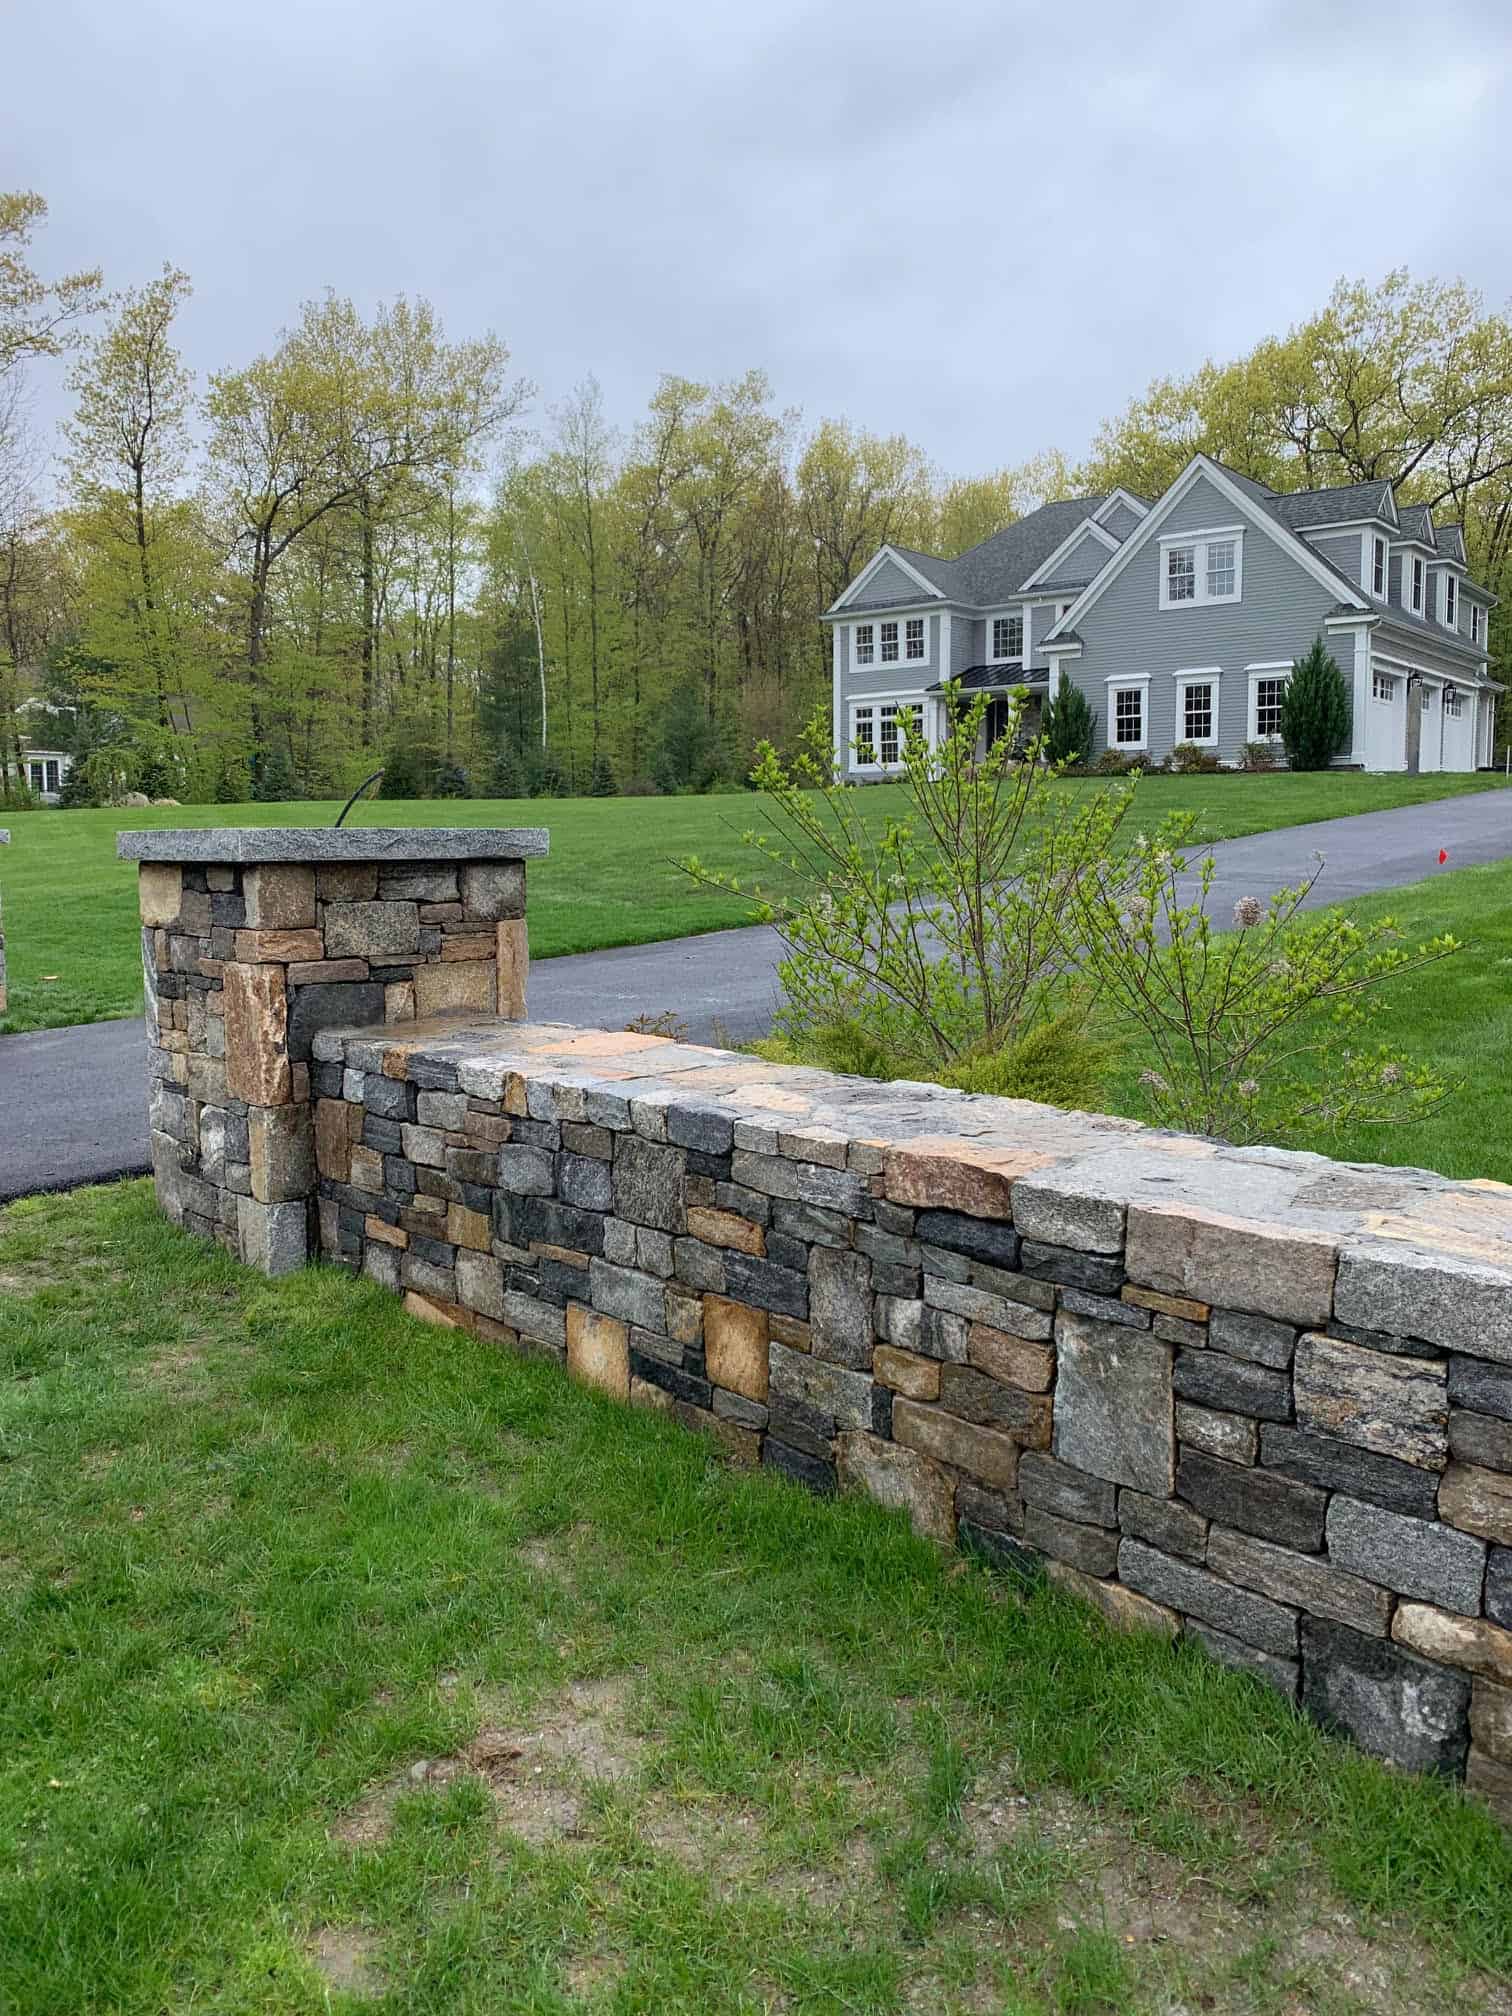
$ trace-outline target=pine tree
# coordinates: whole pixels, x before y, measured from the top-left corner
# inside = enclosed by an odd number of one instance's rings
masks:
[[[1295,664],[1281,703],[1281,735],[1290,768],[1297,771],[1325,770],[1349,737],[1352,719],[1349,690],[1341,670],[1320,637]]]
[[[1084,764],[1089,760],[1095,731],[1095,715],[1084,694],[1062,670],[1058,691],[1048,703],[1044,721],[1046,752],[1052,762]]]

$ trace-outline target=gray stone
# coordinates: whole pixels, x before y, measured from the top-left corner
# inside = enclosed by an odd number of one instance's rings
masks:
[[[469,916],[491,921],[501,921],[525,915],[525,869],[520,860],[467,863],[462,867],[460,879],[461,901]]]
[[[416,1118],[421,1125],[438,1128],[450,1132],[461,1132],[467,1123],[468,1109],[466,1096],[460,1093],[427,1090],[418,1092]]]
[[[880,1295],[876,1298],[874,1319],[877,1335],[896,1348],[915,1353],[920,1353],[924,1311],[923,1300]],[[961,1355],[963,1363],[965,1356],[965,1339],[963,1333]]]
[[[1197,1622],[1190,1622],[1184,1634],[1210,1657],[1233,1670],[1249,1674],[1290,1700],[1296,1700],[1300,1673],[1300,1662],[1261,1651],[1223,1632]]]
[[[415,1117],[412,1107],[413,1090],[405,1081],[389,1078],[378,1072],[343,1074],[357,1079],[358,1089],[354,1097],[370,1112],[384,1118],[407,1121]]]
[[[1377,1453],[1429,1469],[1441,1469],[1447,1460],[1447,1369],[1443,1361],[1389,1356],[1331,1337],[1309,1333],[1298,1344],[1293,1374],[1297,1427],[1358,1444]]]
[[[1171,1493],[1175,1456],[1172,1392],[1172,1349],[1148,1333],[1128,1331],[1064,1312],[1057,1320],[1058,1377],[1055,1396],[1054,1453],[1072,1467],[1164,1497]]]
[[[1286,1657],[1296,1656],[1297,1620],[1294,1612],[1261,1595],[1241,1589],[1195,1565],[1172,1558],[1132,1538],[1125,1538],[1119,1547],[1118,1576],[1133,1589],[1263,1651]]]
[[[383,870],[380,875],[379,897],[383,902],[455,903],[458,895],[457,870],[444,864],[428,863]],[[428,926],[421,941],[432,951],[439,951],[440,933],[438,926]]]
[[[1016,1497],[1009,1497],[964,1479],[957,1485],[956,1506],[958,1519],[990,1531],[1021,1535],[1023,1530],[1024,1508]]]
[[[591,1297],[595,1308],[622,1321],[653,1330],[661,1330],[665,1316],[665,1288],[662,1279],[594,1257],[590,1262]]]
[[[519,1291],[511,1291],[505,1294],[503,1322],[522,1336],[564,1354],[566,1345],[566,1320],[564,1311]]]
[[[1019,1493],[1026,1503],[1037,1506],[1063,1520],[1104,1527],[1114,1526],[1116,1514],[1116,1493],[1113,1484],[1074,1468],[1043,1452],[1027,1451],[1019,1464]]]
[[[224,1107],[206,1106],[201,1110],[199,1124],[200,1163],[202,1177],[211,1184],[223,1184],[226,1161],[227,1115]]]
[[[357,958],[386,963],[414,957],[420,950],[418,912],[415,902],[396,901],[328,902],[323,910],[326,958]]]
[[[1504,1363],[1512,1362],[1512,1280],[1506,1271],[1448,1253],[1384,1247],[1344,1252],[1340,1263],[1335,1313],[1340,1321],[1405,1337],[1418,1337],[1445,1348]]]
[[[1178,1397],[1206,1408],[1284,1422],[1292,1418],[1291,1381],[1287,1374],[1239,1360],[1213,1350],[1181,1351],[1175,1362],[1174,1389]]]
[[[453,1268],[426,1259],[412,1248],[401,1253],[400,1276],[403,1285],[432,1299],[454,1304],[457,1299],[457,1284]]]
[[[1457,1460],[1503,1472],[1512,1472],[1512,1423],[1477,1413],[1455,1409],[1450,1412],[1448,1430],[1450,1451]]]
[[[1253,1418],[1204,1408],[1185,1401],[1178,1401],[1175,1408],[1175,1425],[1179,1442],[1224,1461],[1250,1465],[1255,1461],[1259,1443],[1259,1425]]]
[[[940,1402],[942,1409],[964,1420],[999,1430],[1042,1450],[1049,1438],[1052,1402],[1048,1394],[1031,1394],[1001,1383],[970,1366],[947,1362],[941,1367]]]
[[[865,1192],[864,1178],[848,1171],[832,1170],[738,1147],[733,1150],[731,1180],[766,1195],[819,1205],[853,1217],[860,1215]]]
[[[1327,1534],[1329,1557],[1336,1565],[1411,1598],[1424,1600],[1466,1615],[1479,1615],[1486,1560],[1485,1542],[1435,1522],[1410,1517],[1336,1494],[1328,1507]]]
[[[1214,1309],[1209,1317],[1209,1341],[1214,1348],[1231,1356],[1275,1369],[1284,1369],[1291,1364],[1298,1333],[1292,1327],[1253,1313]]]
[[[617,1142],[613,1168],[613,1188],[616,1214],[624,1219],[670,1233],[682,1232],[685,1224],[684,1187],[686,1169],[684,1154],[677,1149],[649,1142],[635,1135],[625,1135]]]
[[[870,1282],[871,1264],[863,1254],[816,1245],[811,1252],[808,1269],[811,1347],[815,1356],[858,1369],[871,1364],[873,1341]]]
[[[665,1279],[671,1277],[674,1271],[674,1242],[669,1234],[642,1226],[636,1228],[636,1264],[645,1271],[651,1272]]]
[[[504,1143],[496,1153],[496,1180],[499,1189],[511,1195],[530,1196],[552,1196],[555,1191],[555,1157],[551,1151],[518,1143]]]
[[[1195,1451],[1183,1449],[1177,1469],[1177,1494],[1203,1516],[1305,1553],[1322,1551],[1326,1494],[1312,1486],[1287,1479],[1277,1473],[1222,1462]]]
[[[733,1121],[729,1114],[716,1108],[673,1105],[667,1108],[665,1119],[667,1142],[704,1154],[721,1155],[730,1151],[733,1144]]]
[[[400,1129],[402,1152],[407,1159],[419,1166],[440,1171],[445,1169],[447,1152],[445,1136],[438,1130],[420,1127],[416,1124],[402,1123]]]
[[[459,1247],[455,1263],[457,1298],[464,1306],[502,1323],[505,1312],[505,1280],[503,1264],[490,1255]]]
[[[713,1394],[712,1406],[716,1415],[759,1432],[767,1427],[769,1410],[766,1406],[723,1388],[716,1387]]]
[[[577,1208],[608,1213],[613,1209],[613,1185],[610,1164],[598,1158],[564,1153],[561,1159],[559,1178],[560,1195],[563,1201]]]
[[[1267,1468],[1329,1490],[1341,1490],[1351,1497],[1431,1519],[1435,1515],[1438,1481],[1437,1474],[1367,1450],[1355,1444],[1268,1422],[1261,1431],[1261,1463]]]
[[[1118,1523],[1124,1533],[1166,1553],[1197,1562],[1203,1561],[1206,1554],[1208,1521],[1188,1507],[1168,1498],[1150,1496],[1126,1487],[1118,1492]]]
[[[965,1363],[970,1355],[970,1326],[963,1316],[925,1306],[916,1349],[922,1355],[946,1363]]]
[[[690,1287],[705,1292],[724,1294],[726,1286],[726,1278],[723,1253],[691,1238],[679,1238],[674,1243],[674,1272],[678,1280]]]
[[[1512,1370],[1470,1357],[1458,1356],[1450,1359],[1448,1390],[1451,1407],[1468,1409],[1512,1423]]]
[[[1111,1575],[1116,1568],[1119,1544],[1118,1534],[1101,1528],[1062,1519],[1039,1506],[1030,1505],[1025,1510],[1023,1538],[1030,1546],[1089,1575],[1100,1577]]]
[[[1018,1267],[1020,1242],[1018,1234],[1011,1226],[950,1211],[925,1209],[917,1213],[916,1236],[919,1241],[1013,1270]]]
[[[1245,1533],[1215,1525],[1209,1535],[1205,1562],[1211,1571],[1231,1581],[1308,1612],[1344,1623],[1366,1635],[1386,1636],[1392,1609],[1392,1597],[1372,1580],[1344,1571],[1336,1562],[1300,1553]]]
[[[806,1243],[842,1248],[851,1247],[852,1223],[839,1213],[788,1200],[763,1200],[770,1224],[780,1234]],[[855,1243],[857,1250],[870,1256],[870,1249],[858,1236]],[[873,1229],[862,1225],[854,1228],[858,1235]],[[900,1273],[909,1273],[911,1269],[899,1269]],[[905,1242],[891,1242],[901,1246]]]
[[[1062,1309],[1100,1321],[1132,1329],[1149,1329],[1151,1325],[1151,1312],[1136,1305],[1124,1302],[1114,1297],[1096,1295],[1077,1288],[1067,1287],[1062,1289],[1059,1302]]]
[[[375,1241],[369,1241],[364,1245],[361,1271],[365,1277],[391,1292],[397,1293],[400,1289],[400,1251],[395,1247]]]
[[[117,856],[122,859],[166,863],[248,864],[266,862],[316,863],[349,861],[480,860],[510,861],[544,857],[550,849],[547,829],[311,828],[212,828],[122,832],[117,835]]]
[[[1209,1209],[1195,1202],[1129,1206],[1126,1266],[1131,1280],[1168,1294],[1200,1300],[1213,1307],[1255,1311],[1298,1325],[1326,1323],[1331,1313],[1337,1254],[1336,1240],[1318,1231],[1292,1223],[1254,1220]],[[1210,1185],[1220,1173],[1209,1163],[1207,1173]]]
[[[821,1361],[773,1340],[770,1345],[770,1390],[774,1400],[799,1403],[833,1419],[841,1428],[870,1429],[872,1382],[868,1375]]]
[[[780,1265],[730,1249],[723,1254],[726,1291],[731,1298],[774,1313],[804,1319],[808,1312],[808,1286],[806,1276]]]
[[[1031,1175],[1020,1178],[1013,1187],[1014,1223],[1024,1238],[1038,1243],[1105,1254],[1115,1254],[1123,1247],[1125,1210],[1122,1201],[1093,1193],[1090,1188],[1061,1186],[1046,1177]]]
[[[1501,1626],[1512,1628],[1512,1548],[1492,1545],[1489,1550],[1484,1592],[1484,1606],[1486,1615]]]
[[[1027,1276],[1097,1294],[1117,1294],[1125,1279],[1122,1261],[1115,1257],[1107,1257],[1025,1239],[1021,1249],[1020,1266]]]
[[[1325,1726],[1343,1731],[1368,1751],[1406,1769],[1454,1774],[1462,1770],[1468,1748],[1469,1677],[1431,1664],[1382,1639],[1363,1635],[1335,1622],[1304,1616],[1301,1629],[1303,1660],[1302,1704],[1307,1713]]]
[[[606,1218],[604,1225],[604,1245],[602,1257],[616,1264],[634,1266],[638,1249],[637,1228],[614,1218]],[[674,1250],[674,1267],[676,1258]]]
[[[1046,1341],[1052,1336],[1053,1320],[1049,1312],[1007,1299],[974,1286],[951,1282],[926,1273],[923,1283],[923,1299],[927,1305],[961,1317],[970,1322],[981,1322],[1032,1341]]]
[[[265,1203],[248,1196],[237,1197],[237,1228],[239,1252],[245,1263],[273,1277],[300,1269],[309,1258],[307,1205],[303,1202]]]
[[[312,1056],[314,1039],[319,1034],[330,1029],[367,1026],[384,1022],[385,994],[383,983],[369,982],[317,983],[296,988],[290,998],[287,1013],[287,1053],[291,1062],[308,1062]]]

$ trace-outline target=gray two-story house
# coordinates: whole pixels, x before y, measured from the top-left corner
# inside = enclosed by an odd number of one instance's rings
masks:
[[[1030,728],[1063,674],[1084,691],[1096,721],[1094,748],[1161,763],[1182,743],[1238,764],[1248,743],[1279,750],[1280,703],[1293,665],[1321,635],[1351,686],[1353,729],[1339,764],[1375,770],[1472,770],[1491,762],[1496,685],[1487,674],[1487,622],[1496,598],[1469,577],[1461,527],[1435,524],[1426,506],[1399,505],[1388,480],[1324,490],[1276,493],[1199,454],[1154,503],[1122,491],[1047,505],[951,561],[886,545],[825,613],[833,638],[833,726],[837,766],[858,781],[885,776],[898,763],[904,721],[935,745],[945,733],[947,691],[988,692],[987,741],[1002,731],[1011,690],[1028,689]]]

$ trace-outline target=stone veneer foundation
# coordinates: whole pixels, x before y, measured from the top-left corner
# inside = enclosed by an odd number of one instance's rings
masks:
[[[1119,1121],[916,1085],[883,1086],[629,1033],[446,1024],[317,1034],[312,1072],[322,1254],[403,1294],[416,1315],[549,1356],[618,1399],[664,1409],[717,1435],[739,1461],[769,1466],[822,1491],[855,1487],[907,1512],[922,1533],[971,1546],[1020,1576],[1047,1573],[1122,1626],[1185,1634],[1402,1766],[1458,1774],[1512,1819],[1512,1189],[1268,1150],[1237,1151]]]
[[[527,968],[524,861],[547,852],[547,836],[541,830],[211,829],[122,833],[117,852],[137,862],[151,1079],[151,1155],[159,1203],[174,1221],[230,1246],[244,1261],[276,1275],[311,1257],[316,1176],[310,1062],[314,1037],[333,1023],[401,1024],[436,1014],[523,1017]]]

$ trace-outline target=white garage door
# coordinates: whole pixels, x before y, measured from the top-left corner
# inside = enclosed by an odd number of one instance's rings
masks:
[[[1476,715],[1476,695],[1452,687],[1445,689],[1443,704],[1443,769],[1447,771],[1470,771],[1475,768],[1474,727]]]
[[[1405,734],[1406,680],[1404,675],[1377,667],[1372,672],[1370,697],[1367,704],[1364,753],[1365,767],[1370,770],[1404,770],[1406,765],[1406,747]]]

